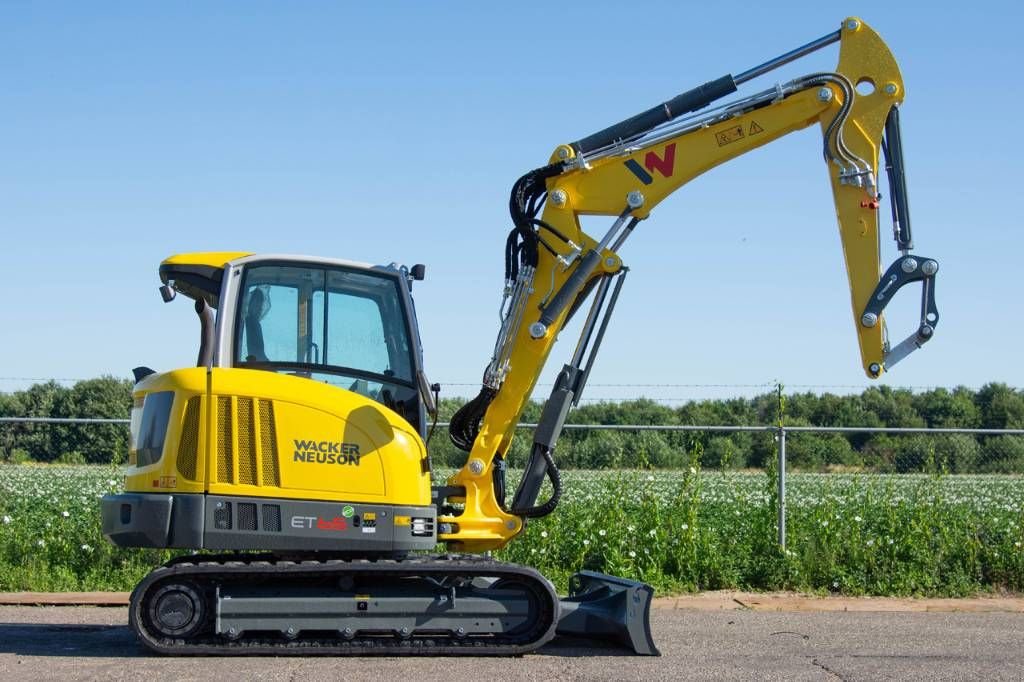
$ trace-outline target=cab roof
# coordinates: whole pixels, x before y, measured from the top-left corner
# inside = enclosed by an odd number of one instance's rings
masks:
[[[216,309],[219,298],[224,269],[227,264],[236,259],[251,255],[249,252],[197,252],[175,255],[164,260],[159,266],[159,276],[162,283],[167,284],[174,281],[174,289],[195,300],[203,298]]]
[[[251,252],[196,252],[174,255],[164,260],[159,266],[159,275],[162,283],[166,285],[173,281],[175,290],[195,300],[202,298],[212,307],[217,309],[225,267],[232,263],[243,264],[251,261],[278,260],[327,266],[340,266],[365,270],[371,270],[392,275],[403,272],[396,263],[384,266],[333,258],[285,254],[255,254]]]

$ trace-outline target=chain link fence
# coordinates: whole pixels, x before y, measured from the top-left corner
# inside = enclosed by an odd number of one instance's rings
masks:
[[[704,469],[761,469],[778,456],[780,441],[784,440],[787,470],[808,472],[1024,474],[1024,429],[905,428],[798,426],[685,425],[634,424],[567,424],[556,454],[561,467],[580,469],[670,469],[687,467],[695,452]],[[0,417],[0,461],[17,463],[31,461],[77,464],[125,461],[128,445],[127,419]],[[458,467],[465,461],[465,453],[451,445],[447,436],[447,423],[439,423],[428,444],[433,460],[441,466]],[[516,439],[506,457],[511,468],[524,466],[531,441],[526,433]],[[519,424],[521,431],[533,430],[535,424]]]
[[[778,543],[786,547],[787,474],[799,472],[882,474],[1024,474],[1024,429],[902,428],[853,427],[622,424],[567,424],[556,456],[562,467],[580,469],[680,469],[697,463],[703,469],[720,470],[774,469],[777,483]],[[128,452],[128,419],[0,417],[0,460],[9,463],[33,461],[73,464],[123,462]],[[466,455],[447,442],[446,423],[438,423],[427,446],[437,466],[461,467]],[[525,464],[530,438],[520,436],[506,455],[510,467],[520,468]],[[526,423],[517,428],[531,431],[537,425]]]

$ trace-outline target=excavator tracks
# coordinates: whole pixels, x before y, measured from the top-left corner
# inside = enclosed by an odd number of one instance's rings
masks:
[[[129,620],[140,641],[152,651],[170,655],[376,655],[399,656],[432,655],[520,655],[535,650],[553,638],[559,613],[559,601],[551,583],[534,569],[474,555],[440,555],[381,560],[287,560],[271,555],[229,555],[195,555],[176,559],[152,571],[132,592]]]

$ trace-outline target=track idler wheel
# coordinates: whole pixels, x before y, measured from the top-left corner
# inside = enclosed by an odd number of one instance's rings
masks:
[[[169,582],[157,588],[150,599],[146,614],[154,632],[164,637],[172,639],[187,639],[198,633],[206,622],[207,605],[202,592],[190,582]]]

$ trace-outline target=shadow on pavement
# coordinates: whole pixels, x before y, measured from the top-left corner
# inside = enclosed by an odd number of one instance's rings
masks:
[[[631,650],[610,642],[566,636],[557,636],[533,655],[542,655],[562,657],[626,656],[636,656]]]
[[[25,656],[112,657],[139,657],[145,653],[128,627],[121,625],[70,624],[22,624],[0,623],[0,653],[8,653]]]
[[[127,625],[69,624],[36,624],[0,623],[0,654],[13,654],[22,656],[87,657],[118,658],[159,657],[141,646]],[[615,644],[572,637],[559,636],[533,655],[571,658],[601,656],[631,656],[632,652]]]

